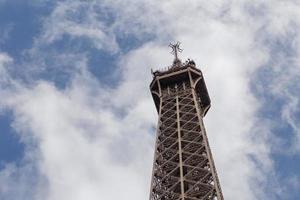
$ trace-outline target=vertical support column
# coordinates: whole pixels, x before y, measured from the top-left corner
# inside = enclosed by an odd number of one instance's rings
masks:
[[[184,182],[183,169],[182,152],[181,138],[180,121],[179,104],[179,98],[177,93],[176,98],[176,104],[177,120],[178,137],[179,157],[179,161],[180,175],[181,192],[181,200],[184,200],[185,196],[184,195]]]
[[[158,140],[159,132],[160,131],[159,128],[157,128],[155,141],[154,156],[153,161],[152,174],[152,178],[151,180],[149,200],[151,200],[151,196],[154,194],[152,194],[153,186],[154,177],[155,169],[154,171],[155,165],[155,163],[157,154],[156,153],[158,144]],[[160,99],[159,112],[157,126],[160,127],[161,112],[162,108],[162,93],[159,79],[157,79],[159,91],[159,97]]]
[[[224,200],[221,189],[220,184],[217,173],[213,158],[210,147],[209,145],[207,136],[205,128],[203,123],[203,119],[201,117],[200,123],[202,133],[203,131],[204,142],[205,140],[205,145],[207,148],[209,159],[210,165],[211,163],[212,173],[216,189],[217,197],[218,200]]]
[[[218,200],[224,200],[221,189],[219,181],[213,159],[212,154],[210,149],[206,132],[203,122],[201,111],[200,109],[202,109],[198,106],[197,101],[196,95],[195,93],[194,82],[192,78],[190,70],[188,70],[188,71],[190,82],[192,89],[192,93],[196,109],[199,122],[204,140],[205,147],[207,151],[208,159],[211,169],[213,179],[216,192]]]

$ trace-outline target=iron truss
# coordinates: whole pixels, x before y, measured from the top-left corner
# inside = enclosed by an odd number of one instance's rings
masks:
[[[201,100],[199,91],[195,91],[193,78],[190,75],[189,79],[175,82],[170,85],[160,86],[158,92],[160,97],[159,112],[159,118],[156,143],[150,196],[150,200],[223,200],[222,194],[217,174],[208,142],[202,119],[201,106]]]

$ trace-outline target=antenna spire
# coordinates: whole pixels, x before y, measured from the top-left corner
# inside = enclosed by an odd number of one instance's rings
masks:
[[[179,61],[178,55],[178,51],[179,53],[183,51],[180,47],[180,42],[179,42],[172,44],[173,43],[168,44],[170,45],[168,46],[172,48],[172,52],[171,53],[175,56],[174,61],[174,63]]]

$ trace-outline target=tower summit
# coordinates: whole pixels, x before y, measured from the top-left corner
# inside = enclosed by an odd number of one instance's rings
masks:
[[[153,79],[150,85],[151,92],[159,117],[157,131],[150,196],[150,200],[224,200],[206,133],[203,122],[203,118],[206,114],[210,107],[210,100],[204,80],[202,72],[196,68],[195,61],[189,60],[182,64],[177,53],[182,51],[179,46],[179,42],[175,44],[169,44],[175,57],[172,66],[165,70],[153,72]]]

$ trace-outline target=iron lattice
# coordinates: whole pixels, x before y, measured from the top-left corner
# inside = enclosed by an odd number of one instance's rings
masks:
[[[156,143],[150,196],[150,200],[223,200],[223,196],[221,190],[217,174],[204,127],[202,118],[206,113],[203,101],[204,95],[208,95],[205,84],[204,90],[200,88],[204,86],[197,86],[200,80],[204,83],[201,71],[196,69],[190,62],[188,64],[177,69],[172,69],[165,73],[157,72],[151,85],[151,91],[159,113],[159,118]],[[178,76],[179,73],[187,75]]]

